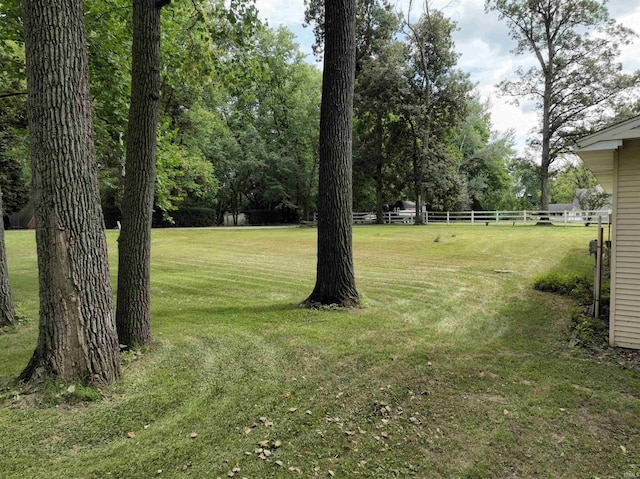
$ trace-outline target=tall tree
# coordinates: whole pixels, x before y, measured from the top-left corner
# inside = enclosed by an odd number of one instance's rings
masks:
[[[325,0],[325,49],[320,121],[318,221],[318,254],[316,285],[306,303],[335,304],[347,307],[355,307],[360,303],[355,284],[352,249],[352,126],[355,65],[355,26],[356,0]]]
[[[457,26],[440,11],[431,7],[427,0],[418,22],[411,21],[411,7],[404,21],[404,28],[411,53],[408,79],[410,94],[403,108],[403,115],[409,127],[413,146],[412,159],[414,196],[416,200],[416,225],[423,222],[422,207],[427,201],[432,208],[441,208],[445,203],[439,204],[438,198],[457,188],[455,174],[455,166],[446,153],[444,148],[447,138],[454,134],[453,129],[466,114],[467,95],[471,89],[467,76],[456,68],[458,55],[454,51],[452,34]],[[439,194],[435,194],[438,190],[442,190]]]
[[[15,324],[15,311],[10,287],[8,277],[7,263],[4,236],[4,220],[2,202],[2,193],[0,190],[0,327]]]
[[[32,173],[32,191],[35,210],[39,279],[40,309],[39,335],[37,347],[28,365],[21,375],[21,379],[28,380],[44,375],[54,375],[65,381],[78,381],[104,383],[115,380],[120,374],[119,350],[114,320],[104,223],[100,206],[94,147],[83,4],[82,0],[62,0],[55,2],[22,0],[24,27]]]
[[[532,143],[540,150],[541,160],[540,176],[541,190],[541,209],[548,210],[550,167],[554,161],[566,152],[568,147],[590,121],[597,120],[599,107],[605,106],[623,92],[640,84],[640,73],[629,75],[621,74],[622,66],[617,60],[621,46],[630,43],[636,35],[632,31],[618,24],[609,16],[605,0],[485,0],[486,11],[497,11],[509,26],[511,37],[517,42],[515,54],[532,53],[538,65],[525,70],[521,66],[516,72],[518,79],[502,81],[499,86],[503,92],[517,99],[533,99],[541,112],[540,134]]]
[[[143,345],[151,341],[150,314],[150,276],[151,230],[156,172],[157,133],[160,93],[160,48],[161,8],[171,0],[135,0],[133,11],[133,35],[132,58],[131,98],[127,136],[124,191],[122,203],[122,227],[119,240],[119,260],[116,321],[119,343],[129,347]]]
[[[357,119],[357,127],[355,131],[357,145],[354,163],[354,176],[361,181],[375,181],[375,199],[377,223],[383,224],[383,208],[385,188],[384,171],[389,159],[385,148],[389,135],[389,127],[403,95],[405,86],[404,75],[407,65],[406,45],[395,39],[399,26],[399,18],[386,0],[370,1],[360,4],[357,26],[357,48],[356,79],[354,108]]]

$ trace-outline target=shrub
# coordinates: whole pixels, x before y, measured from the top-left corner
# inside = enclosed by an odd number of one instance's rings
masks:
[[[594,318],[591,312],[591,308],[577,308],[572,314],[570,323],[571,337],[571,345],[585,347],[598,347],[606,343],[608,339],[608,323],[604,317]]]
[[[534,288],[541,291],[551,292],[575,298],[580,306],[572,312],[569,324],[571,338],[570,343],[571,347],[579,346],[585,348],[599,348],[607,343],[608,335],[609,302],[610,290],[610,284],[605,281],[602,285],[602,289],[599,318],[593,318],[593,280],[586,275],[580,275],[572,273],[551,272],[534,278]]]
[[[540,291],[550,292],[573,297],[578,300],[581,304],[586,304],[591,302],[592,298],[592,282],[588,277],[578,275],[574,273],[567,273],[551,272],[534,278],[534,288]]]
[[[244,212],[246,217],[247,223],[251,225],[280,224],[278,223],[299,223],[300,218],[297,210],[289,208],[282,208],[274,210],[247,210]]]
[[[153,220],[153,227],[203,227],[214,226],[216,223],[216,212],[214,209],[202,207],[182,207],[169,213],[173,220],[173,224],[162,216],[162,212],[158,210],[154,211]]]

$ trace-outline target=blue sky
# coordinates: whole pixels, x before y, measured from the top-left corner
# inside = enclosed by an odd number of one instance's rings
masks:
[[[536,127],[538,116],[532,105],[527,103],[516,106],[498,94],[495,84],[505,79],[512,78],[514,70],[520,65],[526,66],[533,59],[523,56],[516,56],[511,53],[515,43],[508,37],[508,30],[504,23],[499,21],[496,13],[484,13],[484,0],[431,0],[432,6],[441,10],[458,23],[459,29],[454,36],[457,51],[461,54],[458,66],[470,75],[471,81],[475,83],[483,99],[491,101],[493,129],[503,131],[511,128],[515,129],[518,148],[523,151],[527,135]],[[312,29],[302,27],[304,19],[304,0],[256,0],[262,17],[273,27],[285,25],[295,34],[302,50],[309,55],[309,61],[313,61],[311,46],[314,40]],[[611,16],[621,23],[640,32],[640,3],[636,0],[609,0],[608,6]],[[636,40],[633,44],[625,48],[620,59],[626,71],[640,70],[640,41]],[[409,0],[404,0],[397,4],[397,8],[405,11]]]

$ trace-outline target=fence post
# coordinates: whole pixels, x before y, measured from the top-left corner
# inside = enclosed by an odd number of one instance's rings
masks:
[[[564,212],[564,226],[566,227],[568,223],[568,212],[566,209]]]
[[[450,223],[450,213],[451,212],[447,211],[447,225],[451,224]]]
[[[496,210],[496,224],[499,224],[499,211]]]
[[[473,226],[474,222],[474,212],[475,211],[471,210],[471,223]]]
[[[523,224],[525,224],[526,226],[527,220],[527,211],[525,210],[523,210]]]

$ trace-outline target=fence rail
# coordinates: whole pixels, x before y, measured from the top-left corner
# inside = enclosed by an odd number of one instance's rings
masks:
[[[423,220],[425,224],[434,223],[447,224],[460,223],[484,225],[493,224],[538,224],[542,223],[566,225],[581,224],[597,224],[600,220],[602,224],[610,224],[611,210],[585,210],[581,211],[573,210],[557,211],[523,210],[521,211],[477,211],[435,212],[429,211],[423,212]],[[384,212],[383,217],[384,224],[414,224],[416,214],[409,212]],[[373,224],[377,222],[377,214],[370,212],[355,212],[353,216],[353,224]]]

